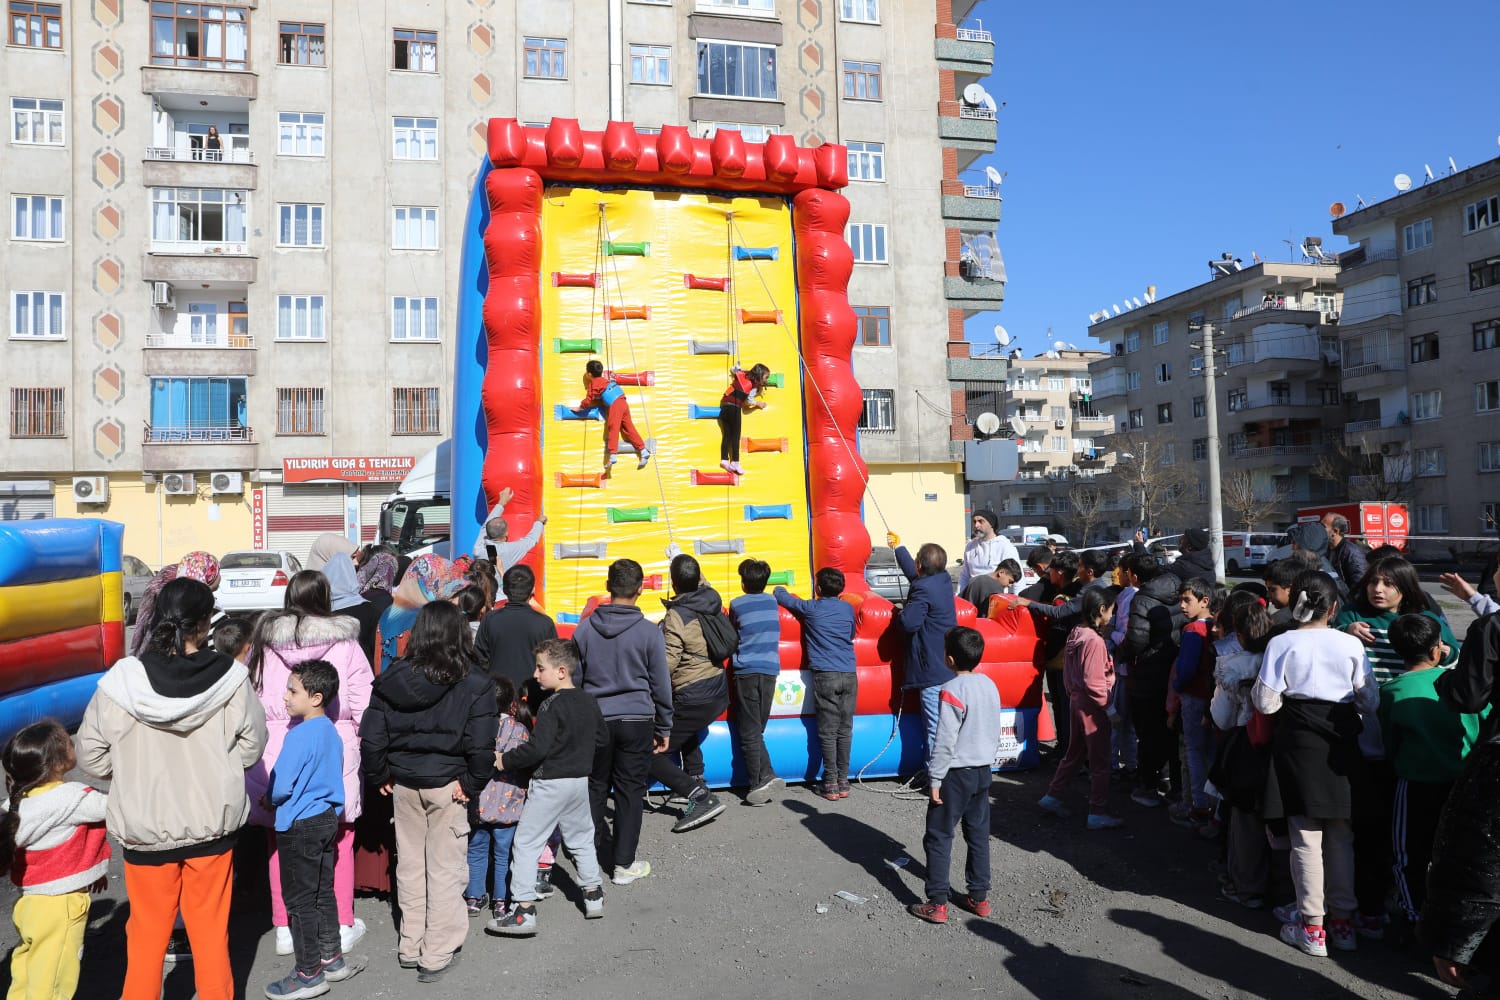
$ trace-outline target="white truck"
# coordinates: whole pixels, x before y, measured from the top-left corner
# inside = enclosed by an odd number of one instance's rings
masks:
[[[376,542],[390,545],[399,553],[410,556],[432,553],[446,557],[450,556],[451,514],[451,441],[445,440],[432,451],[420,457],[395,491],[382,505]]]

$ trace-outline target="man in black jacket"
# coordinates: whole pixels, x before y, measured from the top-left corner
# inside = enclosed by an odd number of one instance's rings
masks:
[[[1214,581],[1216,576],[1209,532],[1202,528],[1191,528],[1181,536],[1181,554],[1177,560],[1167,565],[1167,570],[1182,582],[1197,578]]]
[[[1350,525],[1346,517],[1331,512],[1324,515],[1322,523],[1328,536],[1330,546],[1327,557],[1344,582],[1350,593],[1356,592],[1368,568],[1364,551],[1357,541],[1347,537]]]
[[[1178,603],[1181,583],[1175,575],[1166,571],[1155,557],[1141,554],[1136,561],[1135,571],[1140,587],[1132,599],[1125,636],[1116,655],[1131,663],[1127,681],[1130,712],[1137,732],[1140,786],[1132,795],[1132,800],[1145,807],[1161,804],[1158,783],[1163,764],[1169,767],[1170,790],[1175,796],[1181,788],[1176,732],[1169,727],[1165,707],[1169,681],[1178,651],[1184,618]]]
[[[475,639],[475,647],[482,660],[487,663],[490,676],[508,678],[517,692],[524,691],[534,712],[539,709],[541,692],[534,679],[534,653],[541,642],[558,637],[555,624],[551,617],[531,607],[529,602],[534,593],[535,576],[530,566],[518,565],[505,570],[501,586],[507,603],[487,615],[482,622]]]

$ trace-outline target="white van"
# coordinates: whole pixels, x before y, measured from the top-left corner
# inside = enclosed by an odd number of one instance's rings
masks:
[[[1276,558],[1276,549],[1289,544],[1284,533],[1260,533],[1226,532],[1222,535],[1226,574],[1237,575],[1248,570],[1259,570]]]

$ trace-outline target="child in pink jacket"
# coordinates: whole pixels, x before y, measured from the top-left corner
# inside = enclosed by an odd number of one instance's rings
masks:
[[[1042,809],[1064,818],[1069,814],[1060,797],[1087,756],[1090,770],[1090,801],[1086,827],[1090,830],[1112,829],[1122,825],[1120,820],[1106,812],[1109,781],[1111,726],[1107,712],[1115,676],[1113,661],[1102,634],[1113,616],[1115,599],[1113,590],[1105,588],[1088,588],[1081,595],[1080,623],[1069,633],[1064,652],[1064,685],[1069,696],[1070,736],[1067,752],[1059,765],[1046,794],[1038,803]]]
[[[361,813],[363,785],[358,727],[370,700],[374,673],[359,643],[359,624],[355,618],[331,613],[328,580],[318,571],[301,571],[292,578],[286,590],[286,612],[265,614],[255,628],[247,661],[252,682],[266,713],[268,740],[263,759],[246,773],[247,792],[251,803],[250,823],[267,827],[270,846],[269,873],[277,955],[293,954],[293,944],[280,886],[279,855],[275,847],[274,816],[260,804],[291,722],[283,700],[292,664],[320,658],[333,664],[339,675],[339,690],[326,712],[343,742],[344,807],[337,843],[334,884],[343,947],[346,952],[365,932],[364,923],[354,916],[354,822]]]

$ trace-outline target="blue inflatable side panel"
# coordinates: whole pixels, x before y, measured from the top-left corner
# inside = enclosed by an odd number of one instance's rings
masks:
[[[0,737],[6,739],[24,727],[45,718],[55,718],[71,731],[76,730],[102,676],[102,672],[41,685],[0,698]]]
[[[456,377],[452,421],[451,472],[450,555],[464,554],[466,544],[477,536],[489,510],[482,489],[482,472],[487,435],[481,404],[482,378]],[[460,278],[455,337],[456,371],[483,370],[488,356],[488,345],[483,326],[483,306],[488,287],[488,271],[484,257],[484,234],[490,220],[485,184],[491,166],[488,156],[482,158],[466,214],[459,269]]]
[[[97,576],[101,573],[120,572],[122,567],[121,551],[124,527],[117,523],[92,519],[53,518],[0,524],[0,587],[52,582]]]

